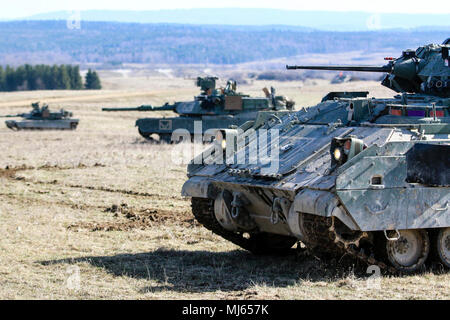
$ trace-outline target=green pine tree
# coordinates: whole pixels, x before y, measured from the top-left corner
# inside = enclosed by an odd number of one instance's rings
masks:
[[[52,65],[48,71],[47,81],[46,85],[46,89],[49,90],[59,89],[58,86],[59,70],[58,66],[56,65]]]
[[[36,70],[33,66],[26,64],[25,66],[25,70],[26,76],[27,90],[37,90],[38,86],[37,82],[38,78],[38,75]]]
[[[102,88],[100,80],[96,71],[91,71],[91,69],[89,69],[86,75],[85,80],[85,88],[89,90],[97,90]]]
[[[34,69],[36,77],[36,90],[45,90],[46,88],[45,84],[46,80],[46,73],[45,75],[46,66],[44,65],[37,65],[33,67],[35,68]]]
[[[14,68],[13,68],[8,65],[6,66],[5,75],[5,79],[6,91],[13,91],[17,90],[16,76]]]
[[[52,76],[52,67],[51,67],[48,65],[42,65],[42,69],[43,85],[43,89],[47,90],[54,89],[54,84]]]
[[[6,91],[6,74],[2,66],[0,66],[0,91]]]
[[[27,78],[27,74],[26,70],[24,66],[19,66],[15,71],[15,79],[16,89],[14,90],[28,90],[27,84],[26,82]]]
[[[69,74],[71,81],[71,89],[74,90],[78,90],[82,89],[82,79],[80,73],[79,66],[68,66],[69,70]]]
[[[57,85],[57,89],[65,90],[66,89],[71,89],[71,80],[68,71],[67,67],[65,65],[61,65],[59,66],[58,67]]]

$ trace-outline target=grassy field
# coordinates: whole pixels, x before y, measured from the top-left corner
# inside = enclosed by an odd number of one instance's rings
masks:
[[[161,104],[166,101],[188,100],[198,92],[192,80],[145,77],[125,78],[112,74],[102,79],[105,89],[100,91],[60,91],[0,93],[0,114],[27,112],[32,101],[48,102],[53,109],[63,107],[73,112],[82,121],[75,132],[13,132],[0,123],[0,255],[0,299],[282,299],[450,299],[450,274],[437,270],[413,276],[383,277],[374,286],[368,281],[363,266],[352,266],[352,262],[341,264],[320,261],[302,251],[287,257],[257,257],[212,234],[194,221],[190,211],[190,202],[179,194],[186,177],[186,167],[172,162],[172,153],[190,151],[191,145],[151,145],[138,135],[133,121],[149,113],[101,113],[101,107],[132,106],[143,104]],[[329,91],[370,89],[371,95],[387,97],[393,94],[374,82],[359,82],[331,85],[323,81],[306,84],[299,82],[272,83],[256,82],[239,88],[244,92],[262,96],[261,87],[274,85],[279,93],[294,99],[298,107],[312,105]],[[161,117],[171,113],[155,113]]]

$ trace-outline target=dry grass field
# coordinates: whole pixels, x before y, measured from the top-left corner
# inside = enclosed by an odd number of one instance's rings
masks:
[[[186,167],[172,162],[173,153],[191,151],[191,145],[156,145],[148,143],[138,135],[134,122],[136,118],[149,115],[137,112],[123,113],[101,113],[101,107],[132,106],[143,104],[161,104],[166,101],[189,100],[198,91],[191,80],[144,77],[125,78],[112,74],[102,78],[105,89],[100,91],[74,91],[20,92],[0,94],[0,114],[26,112],[33,101],[48,102],[53,109],[63,107],[74,112],[75,116],[81,119],[78,129],[73,132],[12,132],[0,122],[0,299],[401,299],[450,299],[450,275],[439,270],[411,276],[382,277],[376,287],[369,287],[364,268],[349,262],[344,266],[322,261],[301,251],[288,257],[257,257],[212,234],[194,221],[190,211],[190,202],[179,194],[186,177]],[[314,104],[329,91],[370,89],[372,95],[387,97],[393,94],[374,82],[360,82],[332,85],[318,80],[316,85],[305,85],[299,82],[274,83],[254,82],[239,89],[254,95],[262,95],[261,87],[274,85],[280,93],[295,99],[297,107]]]

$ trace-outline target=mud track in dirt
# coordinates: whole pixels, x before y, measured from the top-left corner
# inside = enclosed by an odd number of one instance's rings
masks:
[[[89,166],[81,163],[75,166],[71,166],[63,167],[55,165],[44,165],[36,167],[24,165],[15,167],[6,166],[5,168],[0,168],[0,177],[2,177],[12,179],[16,179],[15,176],[16,173],[21,171],[32,170],[61,170],[80,169],[98,167],[106,167],[105,165],[98,163],[94,163],[96,164]]]
[[[27,166],[23,166],[11,168],[7,167],[3,169],[0,168],[0,178],[11,179],[15,179],[15,176],[17,172],[21,171],[28,170],[28,168]]]
[[[22,177],[16,177],[16,173],[21,171],[32,170],[59,170],[82,169],[96,167],[107,167],[104,165],[96,163],[92,166],[88,166],[83,164],[79,164],[78,166],[70,167],[66,167],[54,166],[46,165],[37,167],[27,166],[22,166],[10,168],[8,166],[4,169],[0,169],[0,178],[13,179],[11,180],[22,181],[28,183],[46,185],[59,185],[70,188],[85,189],[90,190],[107,192],[114,193],[118,193],[126,195],[154,198],[158,200],[183,200],[183,197],[173,195],[169,196],[152,193],[132,191],[132,190],[117,189],[100,186],[91,186],[87,185],[73,184],[59,183],[58,180],[48,181],[44,181],[29,179]]]
[[[96,231],[127,231],[135,229],[143,230],[155,227],[160,224],[165,224],[169,223],[186,226],[192,226],[197,225],[193,216],[186,212],[179,213],[161,209],[151,209],[137,210],[129,206],[123,202],[120,206],[114,205],[105,209],[104,212],[113,214],[111,215],[120,221],[115,222],[93,223],[90,222],[71,225],[67,227],[68,230],[77,231],[81,229],[86,229],[93,232]]]
[[[108,207],[74,203],[74,202],[55,199],[50,200],[42,199],[28,199],[39,204],[50,205],[56,205],[66,206],[76,210],[100,210],[111,215],[116,221],[99,223],[93,222],[86,222],[70,225],[66,228],[75,232],[80,230],[99,231],[127,231],[135,229],[142,230],[166,223],[188,226],[198,225],[190,211],[173,211],[156,208],[137,209],[129,206],[125,203]],[[29,170],[65,170],[98,167],[106,167],[97,163],[91,166],[81,164],[71,167],[63,167],[46,165],[37,167],[25,166],[0,168],[0,178],[23,182],[27,184],[44,185],[58,185],[68,188],[73,188],[107,192],[123,194],[132,196],[149,197],[158,200],[166,200],[168,199],[183,200],[182,196],[166,196],[158,194],[147,193],[96,186],[90,186],[60,183],[56,180],[50,181],[38,181],[17,176],[18,172]],[[16,196],[12,194],[0,194],[2,196],[17,200],[23,200],[21,196]],[[32,190],[29,192],[40,194],[45,194],[49,192]]]
[[[89,209],[96,210],[100,210],[104,209],[104,206],[96,206],[92,205],[75,203],[70,201],[59,201],[40,199],[27,199],[27,203],[35,203],[41,205],[49,205],[47,206],[56,205],[67,207],[76,210],[85,210]],[[4,196],[18,201],[19,203],[24,201],[23,195],[15,195],[8,193],[0,193],[0,196]],[[33,190],[29,193],[39,194],[44,195],[42,194],[47,194],[50,192]]]
[[[37,180],[26,179],[22,177],[14,178],[17,180],[23,181],[28,183],[46,185],[59,185],[70,188],[91,190],[98,191],[113,193],[117,193],[127,195],[135,196],[152,198],[158,200],[183,200],[182,196],[163,196],[159,194],[150,193],[142,192],[138,192],[130,190],[116,189],[99,186],[94,186],[71,184],[60,183],[56,180],[50,181],[41,181]]]

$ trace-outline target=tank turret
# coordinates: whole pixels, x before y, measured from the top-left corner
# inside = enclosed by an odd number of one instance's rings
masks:
[[[196,84],[197,86],[201,88],[202,94],[203,94],[207,95],[210,90],[212,90],[211,91],[216,89],[216,80],[218,80],[218,78],[216,77],[197,77]]]
[[[384,59],[389,62],[383,66],[304,66],[302,65],[286,66],[288,70],[297,69],[320,70],[349,71],[387,73],[382,82],[383,85],[397,92],[404,93],[415,93],[448,97],[450,90],[450,59],[449,55],[450,43],[450,39],[448,39],[441,45],[433,44],[422,46],[414,50],[405,50],[400,57],[396,58],[389,57]]]
[[[170,141],[172,132],[178,129],[187,129],[192,135],[194,132],[194,121],[201,121],[203,132],[212,128],[227,128],[231,125],[238,126],[249,120],[254,120],[259,111],[270,110],[292,110],[295,103],[285,97],[276,95],[276,90],[273,88],[269,89],[263,88],[264,97],[252,97],[237,91],[237,83],[233,80],[228,80],[225,87],[216,88],[218,77],[198,77],[194,83],[200,88],[200,94],[194,97],[194,101],[176,102],[172,104],[167,103],[162,106],[156,107],[149,105],[144,105],[137,107],[113,108],[102,108],[102,111],[143,111],[147,112],[156,111],[172,111],[178,114],[178,117],[166,118],[148,118],[138,119],[136,123],[140,134],[148,139],[152,139],[151,136],[158,135],[161,140]]]

